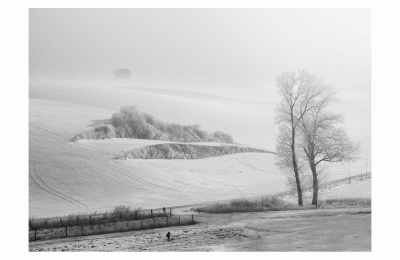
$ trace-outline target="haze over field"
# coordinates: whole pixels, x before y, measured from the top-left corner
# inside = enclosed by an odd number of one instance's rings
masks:
[[[338,99],[329,109],[345,116],[343,126],[352,140],[361,143],[360,160],[347,164],[330,164],[325,167],[329,179],[336,179],[365,172],[367,158],[370,171],[371,145],[370,27],[370,12],[366,10],[263,10],[151,9],[98,10],[68,9],[30,9],[29,155],[29,214],[37,217],[110,210],[115,206],[124,204],[133,207],[152,208],[268,194],[286,190],[285,178],[275,166],[273,154],[245,153],[195,160],[118,160],[114,158],[134,148],[166,142],[157,140],[121,139],[69,141],[76,135],[108,119],[123,106],[134,106],[161,121],[186,125],[198,124],[207,132],[221,131],[232,135],[234,141],[247,146],[274,151],[278,127],[274,123],[274,109],[279,101],[274,80],[281,72],[304,69],[323,77],[327,83],[334,84]],[[128,68],[133,72],[130,79],[115,79],[112,74],[115,68]]]

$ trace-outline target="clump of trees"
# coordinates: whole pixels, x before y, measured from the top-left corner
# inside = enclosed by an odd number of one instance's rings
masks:
[[[226,145],[216,146],[199,145],[183,144],[160,144],[138,148],[128,152],[121,158],[126,159],[200,159],[217,156],[230,154],[250,152],[268,153],[268,151],[248,147],[230,146]]]
[[[344,118],[340,115],[327,111],[326,107],[335,100],[335,95],[331,86],[325,84],[323,80],[317,76],[304,71],[300,72],[286,72],[277,77],[277,84],[279,93],[282,98],[280,103],[276,111],[276,121],[279,125],[280,132],[277,138],[277,164],[279,168],[290,175],[292,185],[295,183],[297,189],[298,199],[298,205],[303,206],[302,195],[302,189],[304,186],[301,182],[310,179],[303,176],[308,172],[311,172],[313,192],[312,205],[317,205],[318,195],[318,186],[322,170],[321,165],[325,162],[341,162],[354,160],[359,149],[359,144],[354,144],[348,137],[343,129],[337,126]]]
[[[153,116],[146,113],[139,112],[134,106],[125,106],[118,112],[113,114],[110,120],[111,123],[106,125],[100,125],[75,137],[74,140],[85,139],[100,139],[117,137],[115,138],[129,138],[148,139],[181,142],[205,142],[234,143],[233,138],[228,134],[219,131],[211,133],[201,130],[199,125],[188,125],[184,126],[177,124],[166,123],[161,121],[156,120]]]
[[[123,68],[121,69],[115,69],[113,72],[115,78],[130,78],[130,77],[132,73],[129,69]]]

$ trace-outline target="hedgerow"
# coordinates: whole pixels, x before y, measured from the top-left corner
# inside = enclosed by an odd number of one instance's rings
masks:
[[[217,156],[237,153],[252,152],[257,152],[264,153],[269,152],[264,150],[246,147],[224,145],[218,146],[199,145],[183,144],[158,144],[156,145],[148,146],[137,148],[126,153],[120,158],[127,159],[200,159]]]

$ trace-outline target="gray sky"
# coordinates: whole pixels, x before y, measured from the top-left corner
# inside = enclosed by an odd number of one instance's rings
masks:
[[[82,76],[111,77],[113,69],[126,67],[132,71],[134,77],[153,79],[180,80],[188,80],[204,82],[229,83],[258,86],[265,85],[275,85],[275,77],[284,71],[304,69],[321,76],[328,82],[337,85],[358,85],[371,84],[371,14],[370,9],[201,9],[29,9],[29,65],[31,77],[78,77]]]

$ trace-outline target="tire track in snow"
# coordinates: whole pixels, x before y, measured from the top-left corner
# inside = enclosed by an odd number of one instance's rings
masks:
[[[29,172],[29,176],[37,186],[46,192],[52,195],[68,202],[76,206],[80,209],[81,207],[77,204],[75,204],[75,203],[68,200],[56,194],[53,194],[55,193],[49,191],[44,188],[37,182],[36,181]]]
[[[34,172],[41,182],[47,187],[51,190],[59,194],[76,202],[82,205],[83,205],[87,208],[89,207],[85,204],[73,198],[58,191],[52,188],[45,183],[40,177],[37,173],[34,166],[34,162],[32,160],[32,167],[34,171]]]
[[[60,155],[73,156],[81,158],[84,158],[88,160],[102,165],[112,170],[125,176],[126,177],[134,180],[145,185],[151,186],[151,187],[160,189],[173,191],[177,192],[181,192],[179,190],[160,185],[149,182],[137,177],[131,175],[125,171],[117,168],[118,167],[112,166],[102,161],[89,156],[69,153],[63,153]],[[136,187],[135,188],[142,189],[144,188]]]
[[[259,171],[266,173],[273,173],[273,174],[275,173],[267,170],[266,170],[256,167],[253,165],[244,160],[244,158],[248,157],[250,156],[245,156],[247,157],[237,158],[237,159],[241,164],[253,169]]]

